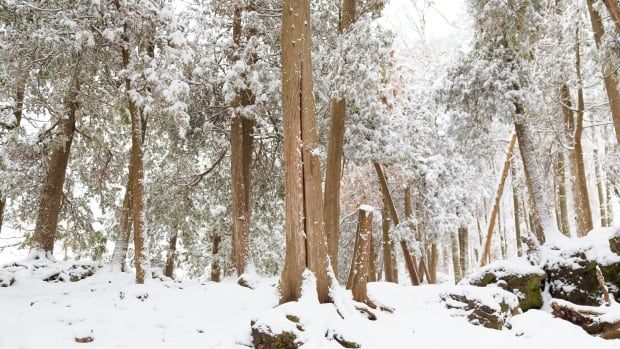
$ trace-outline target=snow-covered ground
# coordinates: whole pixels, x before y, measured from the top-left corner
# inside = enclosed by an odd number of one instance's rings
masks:
[[[41,280],[48,269],[17,273],[14,285],[0,289],[0,349],[141,348],[252,348],[250,324],[251,320],[269,311],[277,304],[276,279],[260,279],[255,290],[239,286],[232,279],[219,283],[177,282],[152,279],[142,286],[134,285],[132,273],[112,273],[105,267],[94,275],[78,282],[49,283]],[[500,331],[472,325],[463,317],[457,317],[439,301],[439,294],[454,286],[434,285],[414,287],[385,283],[373,283],[368,285],[370,298],[377,303],[394,309],[394,313],[380,312],[376,321],[360,318],[350,322],[347,332],[355,333],[355,339],[366,348],[530,348],[619,348],[620,341],[607,341],[590,336],[578,327],[553,317],[548,312],[532,310],[512,318],[512,329]],[[341,348],[336,342],[306,345],[302,348]],[[76,343],[75,338],[93,337],[91,343]]]

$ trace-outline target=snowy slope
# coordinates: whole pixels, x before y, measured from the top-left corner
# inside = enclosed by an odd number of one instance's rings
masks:
[[[53,283],[43,282],[36,276],[19,275],[12,287],[0,288],[0,349],[143,348],[251,348],[250,320],[276,306],[277,299],[274,279],[261,279],[256,290],[240,287],[231,280],[220,283],[175,282],[171,281],[149,280],[145,286],[133,285],[133,275],[129,273],[119,274],[109,272],[104,268],[93,276],[77,282]],[[439,302],[439,295],[450,286],[427,286],[413,287],[384,283],[371,283],[369,287],[369,295],[376,303],[396,309],[394,313],[382,312],[376,321],[362,319],[352,322],[347,332],[354,333],[364,348],[540,348],[619,348],[619,341],[605,341],[588,335],[578,327],[557,319],[542,311],[530,311],[512,318],[513,330],[498,331],[474,326],[461,317],[456,317]],[[74,337],[93,337],[93,342],[85,344],[76,343]],[[325,345],[308,345],[303,348],[325,348]]]

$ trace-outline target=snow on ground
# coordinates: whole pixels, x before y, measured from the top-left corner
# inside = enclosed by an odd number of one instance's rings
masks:
[[[0,289],[0,349],[41,349],[100,348],[104,349],[139,348],[155,349],[160,348],[251,348],[250,320],[268,312],[277,304],[276,279],[259,279],[254,290],[239,286],[232,280],[216,283],[181,282],[150,280],[144,285],[134,285],[132,273],[111,273],[106,266],[94,275],[78,282],[49,283],[40,280],[41,274],[16,273],[15,285]],[[546,312],[533,310],[513,317],[511,330],[498,331],[470,325],[464,317],[456,317],[439,302],[440,295],[454,286],[434,285],[414,287],[385,283],[371,283],[369,287],[369,297],[378,304],[395,309],[394,313],[381,312],[377,320],[356,319],[344,330],[362,343],[364,348],[505,348],[619,348],[620,341],[607,341],[587,335],[581,328],[554,318]],[[75,337],[89,337],[95,339],[90,343],[75,343]],[[322,344],[314,345],[310,343],[302,348],[327,348]]]

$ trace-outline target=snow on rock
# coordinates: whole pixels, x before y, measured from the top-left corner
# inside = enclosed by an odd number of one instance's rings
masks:
[[[600,268],[610,291],[616,298],[620,298],[620,256],[611,252],[609,241],[611,236],[618,233],[618,228],[601,228],[591,231],[586,237],[580,238],[566,239],[556,243],[542,245],[540,254],[542,268],[546,271],[549,287],[549,291],[552,297],[566,300],[576,304],[595,306],[603,303],[602,290],[596,277],[596,266]]]
[[[542,283],[545,277],[545,272],[540,268],[531,264],[526,258],[511,258],[513,259],[495,261],[479,269],[463,279],[460,283],[464,285],[484,286],[493,285],[501,288],[514,294],[518,297],[520,308],[524,311],[535,308],[540,308],[543,304],[543,300],[541,291]]]
[[[453,315],[467,317],[472,324],[484,326],[484,327],[499,330],[507,328],[511,328],[510,320],[512,316],[520,313],[518,298],[513,294],[498,288],[492,287],[480,287],[464,285],[458,285],[440,294],[440,297],[448,309],[454,310]]]
[[[448,309],[440,296],[461,288],[460,294],[474,297],[496,310],[498,300],[513,298],[501,296],[502,290],[494,287],[480,288],[469,286],[427,285],[415,287],[382,282],[368,283],[368,294],[372,302],[393,312],[374,310],[377,319],[373,322],[356,309],[357,304],[351,301],[350,291],[337,286],[331,291],[336,304],[319,304],[312,295],[312,287],[305,288],[303,300],[278,306],[277,278],[259,278],[254,289],[242,287],[232,277],[220,283],[147,279],[145,285],[135,285],[135,274],[112,272],[103,267],[90,277],[76,282],[46,282],[37,274],[28,271],[12,273],[17,279],[12,287],[0,288],[0,349],[77,349],[87,347],[93,349],[131,349],[138,348],[161,349],[193,348],[216,349],[240,349],[253,347],[251,320],[259,319],[254,323],[269,323],[274,331],[294,331],[304,343],[301,348],[341,348],[345,345],[357,344],[366,349],[403,348],[449,348],[506,349],[560,347],[564,349],[609,349],[618,347],[618,341],[606,341],[589,335],[579,327],[552,317],[549,313],[533,310],[511,317],[512,329],[499,331],[470,324],[466,318],[454,315],[463,310]],[[93,342],[81,343],[75,339],[91,337]]]

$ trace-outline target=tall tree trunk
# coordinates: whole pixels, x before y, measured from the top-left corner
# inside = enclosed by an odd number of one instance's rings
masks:
[[[132,224],[131,219],[131,192],[133,169],[129,168],[128,178],[121,211],[121,215],[118,234],[111,260],[111,267],[120,269],[121,271],[125,271],[126,267],[126,258],[131,231]]]
[[[579,27],[576,28],[576,41],[575,45],[576,57],[575,62],[578,81],[577,100],[577,107],[575,123],[575,129],[573,141],[574,143],[574,150],[572,153],[572,159],[575,177],[574,193],[574,197],[577,222],[577,236],[584,236],[593,229],[593,222],[588,190],[584,156],[582,141],[585,105],[581,74],[581,60],[579,32]]]
[[[342,167],[342,163],[346,108],[346,102],[344,98],[337,100],[333,100],[331,104],[331,123],[329,136],[325,180],[324,205],[324,211],[325,227],[328,243],[328,248],[332,269],[337,272],[338,266],[339,228],[340,198],[340,186]],[[343,0],[340,16],[339,30],[341,34],[345,32],[351,24],[355,21],[356,15],[356,0]]]
[[[539,244],[544,244],[546,231],[550,222],[550,213],[544,195],[544,191],[543,176],[536,161],[536,155],[535,146],[532,139],[533,133],[527,120],[515,124],[515,130],[519,147],[524,170],[524,175],[533,214],[531,220],[533,226],[533,230]],[[517,114],[523,117],[524,113],[522,106],[518,105]]]
[[[286,214],[285,224],[286,240],[285,262],[280,284],[281,303],[297,300],[301,295],[302,272],[307,268],[316,275],[319,302],[330,302],[329,292],[330,280],[328,273],[329,268],[326,237],[324,233],[320,164],[312,75],[310,24],[310,7],[309,0],[284,0],[282,15],[282,77],[284,132],[284,147]]]
[[[606,206],[607,219],[607,223],[609,227],[612,227],[614,223],[613,222],[614,213],[613,212],[613,204],[612,199],[613,201],[612,190],[612,185],[606,172],[605,174],[605,192],[606,200],[607,208]],[[609,150],[606,146],[606,154],[609,154]]]
[[[178,232],[175,230],[170,236],[166,262],[164,271],[164,275],[168,277],[173,278],[174,274],[174,269],[176,257],[177,244]]]
[[[387,179],[381,165],[377,162],[374,162],[374,166],[377,174],[385,201],[387,204],[390,216],[396,227],[400,225],[400,221],[388,186]],[[415,285],[419,284],[419,280],[416,269],[414,265],[414,261],[410,253],[407,242],[401,239],[400,244],[405,262],[412,285]]]
[[[559,220],[560,224],[558,226],[561,232],[566,236],[570,236],[570,228],[568,218],[568,209],[566,183],[567,181],[565,167],[564,152],[557,153],[556,162],[556,174],[558,190],[557,194],[558,198],[558,206]]]
[[[599,203],[600,221],[602,227],[607,227],[607,210],[606,212],[607,204],[605,198],[605,190],[602,177],[598,149],[594,149],[593,152],[595,175],[596,184]]]
[[[522,256],[521,235],[520,223],[519,214],[519,201],[517,184],[516,175],[517,169],[516,171],[516,166],[514,158],[511,162],[512,191],[513,197],[513,207],[514,219],[515,235],[517,252],[517,256],[520,257]]]
[[[241,276],[251,262],[251,253],[249,242],[251,215],[251,177],[253,142],[253,133],[254,121],[239,114],[241,108],[254,104],[254,98],[252,92],[248,90],[239,91],[234,104],[235,109],[231,122],[231,132],[230,136],[231,146],[231,179],[232,197],[231,208],[233,224],[232,245],[237,275]],[[241,46],[242,25],[241,20],[243,10],[239,6],[234,10],[233,31],[233,40],[237,48]],[[252,58],[247,63],[252,64]]]
[[[77,99],[80,89],[79,69],[78,69],[70,84],[69,89],[64,99],[64,106],[66,114],[66,118],[59,120],[56,126],[57,133],[50,145],[50,153],[47,162],[47,174],[40,201],[33,238],[33,245],[32,249],[38,253],[43,253],[47,256],[52,257],[61,206],[63,191],[63,187],[75,128],[76,116],[78,106]]]
[[[460,257],[459,243],[458,242],[457,233],[450,233],[451,253],[455,283],[456,285],[463,278]]]
[[[494,200],[494,204],[491,213],[487,229],[487,234],[482,254],[480,258],[480,266],[483,266],[487,264],[489,260],[494,228],[499,212],[499,207],[503,193],[505,181],[509,171],[512,157],[517,139],[516,133],[511,136],[511,137],[505,158]]]
[[[354,252],[350,271],[346,288],[351,289],[354,301],[369,303],[367,292],[367,283],[369,279],[370,268],[371,250],[370,246],[372,242],[372,215],[373,208],[364,204],[358,209],[359,219],[356,234],[356,239]]]
[[[616,141],[620,144],[620,87],[618,86],[618,82],[614,75],[614,68],[610,62],[606,59],[604,59],[602,70],[604,83],[607,94],[616,136]],[[599,51],[601,48],[601,43],[605,30],[601,16],[594,7],[593,0],[587,0],[587,5],[594,34],[595,42]],[[617,9],[617,6],[608,8],[612,9]],[[610,6],[613,1],[609,1]],[[617,24],[615,20],[617,17],[613,21]]]
[[[377,267],[376,263],[377,257],[374,242],[374,238],[372,232],[372,228],[369,236],[370,240],[370,252],[369,271],[368,282],[376,282],[377,280]]]
[[[405,216],[408,220],[413,218],[413,208],[411,196],[411,188],[409,184],[405,189],[404,196],[404,200]],[[417,269],[417,265],[416,258],[412,255],[410,256],[411,264],[410,268],[414,271],[415,279],[411,281],[413,285],[416,286],[420,284],[419,276],[419,272]],[[412,230],[411,231],[412,235],[415,236],[417,235],[414,230],[414,225],[411,225]]]
[[[216,232],[214,230],[212,237],[211,269],[210,276],[210,280],[214,282],[220,282],[221,274],[221,269],[219,261],[220,260],[219,255],[219,245],[221,240],[221,236]]]
[[[467,227],[463,226],[458,229],[459,246],[460,256],[461,276],[465,277],[469,271],[469,232]]]
[[[391,238],[389,231],[390,231],[391,220],[389,214],[389,210],[387,206],[386,199],[387,198],[383,197],[382,220],[382,234],[383,254],[383,258],[385,277],[385,281],[388,282],[398,283],[398,277],[396,259],[395,253],[394,242]]]
[[[429,277],[429,283],[432,284],[436,284],[437,282],[437,272],[438,268],[439,254],[438,247],[436,242],[435,242],[431,244],[430,258]]]
[[[610,16],[614,23],[616,28],[617,34],[620,34],[620,5],[617,0],[602,0],[606,7],[608,11]]]

